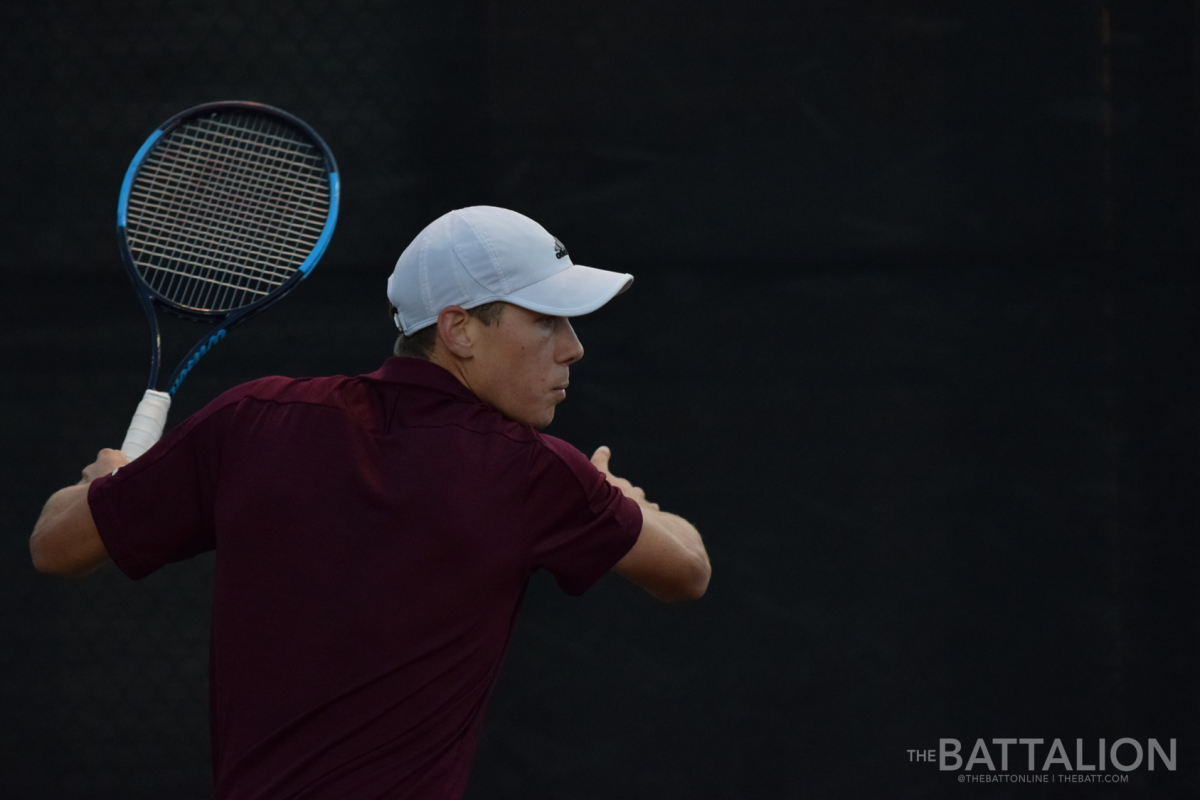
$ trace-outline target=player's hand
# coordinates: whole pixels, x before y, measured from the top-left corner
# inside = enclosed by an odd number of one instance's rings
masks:
[[[105,448],[99,451],[95,462],[83,468],[80,484],[89,484],[95,479],[111,473],[116,469],[129,463],[129,459],[119,450]]]
[[[607,481],[621,490],[623,494],[636,502],[641,506],[655,510],[659,510],[658,504],[647,501],[644,491],[627,480],[613,475],[609,468],[609,462],[611,458],[611,450],[606,446],[600,446],[591,457],[591,461],[596,468],[604,474]]]

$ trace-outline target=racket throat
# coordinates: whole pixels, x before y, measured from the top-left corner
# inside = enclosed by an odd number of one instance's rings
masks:
[[[226,327],[223,326],[214,331],[211,335],[197,343],[181,362],[172,376],[168,392],[172,396],[189,373],[202,357],[208,353],[216,343],[225,338],[227,332]],[[231,322],[237,321],[235,317]]]

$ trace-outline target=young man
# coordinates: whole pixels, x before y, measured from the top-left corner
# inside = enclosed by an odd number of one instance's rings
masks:
[[[647,501],[642,491],[609,472],[607,447],[588,458],[564,442],[536,431],[549,424],[568,387],[569,368],[584,352],[567,318],[595,310],[631,284],[631,276],[574,265],[562,244],[529,218],[505,209],[474,207],[445,214],[422,231],[403,253],[387,285],[403,354],[370,375],[296,380],[270,377],[234,388],[176,427],[140,458],[130,463],[119,451],[102,450],[79,484],[52,495],[30,539],[34,565],[43,572],[81,576],[110,558],[132,579],[203,551],[216,549],[210,686],[214,776],[217,798],[458,798],[463,792],[483,714],[529,575],[546,568],[567,593],[580,594],[612,568],[663,600],[699,598],[711,573],[702,540],[691,524]]]

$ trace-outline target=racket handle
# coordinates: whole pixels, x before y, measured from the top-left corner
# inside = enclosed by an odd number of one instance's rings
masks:
[[[147,390],[138,406],[120,450],[131,460],[136,459],[160,439],[164,429],[171,401],[171,395],[154,390]]]

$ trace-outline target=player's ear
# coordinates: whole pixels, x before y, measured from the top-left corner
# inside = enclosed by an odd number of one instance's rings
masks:
[[[438,336],[447,350],[458,358],[469,358],[473,353],[473,340],[471,327],[468,322],[471,318],[467,311],[458,306],[449,306],[439,313],[437,322]]]

